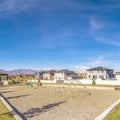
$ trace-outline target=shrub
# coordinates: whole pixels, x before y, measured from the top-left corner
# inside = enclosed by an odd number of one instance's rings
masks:
[[[96,85],[96,80],[95,79],[92,81],[92,85]]]

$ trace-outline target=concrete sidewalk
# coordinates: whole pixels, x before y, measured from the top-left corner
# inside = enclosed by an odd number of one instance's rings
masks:
[[[0,94],[0,99],[1,99],[3,103],[12,114],[16,120],[24,120],[22,118],[12,107],[4,97],[4,96]]]

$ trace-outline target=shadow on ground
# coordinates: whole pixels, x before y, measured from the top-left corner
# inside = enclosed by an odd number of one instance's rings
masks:
[[[26,95],[15,96],[11,97],[6,97],[6,99],[16,99],[17,98],[30,96],[30,94],[26,94]]]
[[[14,110],[21,118],[23,120],[27,120],[22,113],[19,112],[7,99],[1,94],[0,94],[5,100]],[[4,115],[9,114],[7,115],[11,116],[11,113],[9,112],[2,114],[0,114],[0,117],[2,115]],[[13,112],[13,111],[12,110],[12,112]]]
[[[1,93],[6,93],[15,92],[17,91],[4,91],[0,92]]]
[[[29,118],[37,116],[41,113],[46,112],[53,108],[54,107],[56,107],[60,105],[61,104],[65,103],[67,101],[62,101],[55,103],[42,106],[44,107],[38,108],[32,108],[27,111],[28,112],[23,113],[23,115],[27,118]]]
[[[13,117],[13,114],[11,112],[8,112],[0,114],[0,118],[3,116],[8,116],[9,118]]]

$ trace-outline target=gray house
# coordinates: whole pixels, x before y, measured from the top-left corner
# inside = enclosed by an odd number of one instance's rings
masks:
[[[95,79],[99,78],[104,79],[109,79],[114,77],[113,73],[113,69],[111,69],[103,67],[94,67],[96,68],[87,69],[87,79]]]

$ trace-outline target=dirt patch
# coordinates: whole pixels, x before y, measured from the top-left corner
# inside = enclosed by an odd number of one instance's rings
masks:
[[[29,120],[92,120],[94,119],[109,106],[120,98],[120,91],[110,90],[95,90],[97,89],[90,90],[88,91],[92,94],[91,95],[85,94],[87,93],[83,90],[85,89],[77,88],[60,88],[56,93],[56,87],[52,87],[44,86],[36,88],[31,88],[27,86],[28,87],[14,87],[4,88],[0,89],[0,91],[17,110],[21,113]]]

